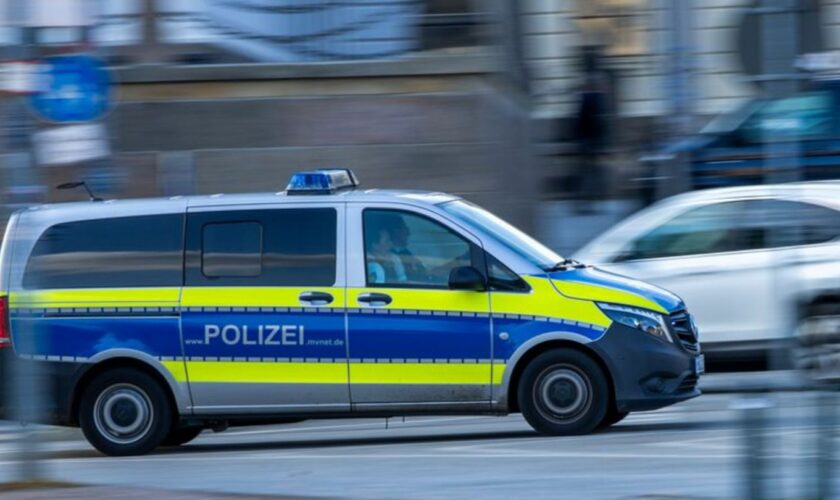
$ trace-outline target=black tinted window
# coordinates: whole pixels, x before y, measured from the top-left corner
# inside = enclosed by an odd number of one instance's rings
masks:
[[[763,241],[763,229],[747,218],[744,202],[727,202],[692,209],[666,222],[633,242],[625,259],[645,259],[727,252],[761,248]]]
[[[745,201],[720,203],[690,210],[672,219],[633,242],[625,259],[637,259],[669,257],[773,248],[823,243],[840,237],[840,213],[822,206],[805,203],[774,199],[757,199]]]
[[[188,224],[188,240],[187,285],[206,286],[241,285],[246,286],[332,286],[336,281],[337,212],[330,208],[306,208],[300,209],[251,210],[190,214]]]
[[[796,95],[763,103],[743,125],[741,132],[745,139],[751,142],[761,142],[822,136],[830,133],[832,128],[833,98],[830,92],[824,91],[816,91]]]
[[[183,215],[156,215],[81,221],[61,224],[50,227],[38,240],[26,266],[23,283],[25,288],[85,288],[181,286],[182,275]]]
[[[494,257],[488,254],[486,257],[490,289],[496,291],[524,292],[530,289],[529,285],[519,276]]]
[[[260,275],[262,271],[262,226],[256,222],[236,222],[232,223],[215,223],[205,225],[203,229],[202,246],[202,273],[207,277],[255,277]]]
[[[768,248],[825,243],[840,236],[840,212],[824,207],[808,203],[781,200],[767,199],[748,202],[751,217],[755,224],[765,229],[765,239],[763,247]]]

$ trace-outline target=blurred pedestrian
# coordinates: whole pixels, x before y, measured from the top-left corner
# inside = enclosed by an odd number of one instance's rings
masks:
[[[577,204],[580,211],[590,211],[592,202],[602,198],[606,194],[605,185],[607,181],[601,160],[606,151],[609,125],[609,98],[610,92],[609,79],[605,72],[600,69],[598,53],[595,48],[583,48],[583,80],[578,90],[576,113],[572,123],[573,129],[571,135],[576,144],[577,156],[572,176],[572,189],[576,197],[584,203]]]

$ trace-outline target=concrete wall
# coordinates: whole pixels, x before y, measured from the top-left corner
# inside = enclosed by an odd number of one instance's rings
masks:
[[[440,190],[462,195],[497,212],[514,223],[528,227],[532,224],[535,189],[528,154],[528,111],[500,87],[492,71],[463,73],[327,78],[271,78],[224,80],[179,78],[169,82],[153,78],[125,78],[119,88],[119,102],[106,119],[115,156],[101,170],[89,166],[38,167],[41,182],[49,187],[70,179],[95,176],[107,170],[109,196],[132,197],[199,193],[281,191],[294,171],[332,166],[354,168],[364,187]],[[78,192],[49,192],[46,197],[50,202],[78,198]]]

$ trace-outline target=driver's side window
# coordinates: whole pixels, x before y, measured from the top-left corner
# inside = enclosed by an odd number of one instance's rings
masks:
[[[620,260],[637,260],[728,252],[760,248],[763,240],[763,231],[745,220],[745,202],[724,202],[692,209],[673,218],[630,243]]]
[[[363,211],[365,264],[368,287],[381,287],[448,288],[450,272],[457,267],[474,265],[472,261],[473,253],[471,244],[466,240],[441,224],[418,214],[398,210],[378,209],[367,209]]]

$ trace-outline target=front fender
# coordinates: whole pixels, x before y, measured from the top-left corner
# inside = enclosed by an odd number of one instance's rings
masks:
[[[506,410],[508,407],[508,398],[511,393],[511,386],[513,375],[517,370],[520,363],[528,353],[548,343],[561,341],[575,344],[583,346],[594,341],[590,338],[577,333],[565,331],[554,331],[544,333],[531,338],[519,346],[505,363],[503,372],[500,384],[494,388],[495,393],[494,402],[495,406]]]

